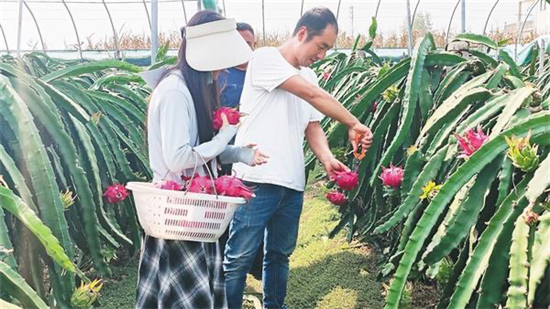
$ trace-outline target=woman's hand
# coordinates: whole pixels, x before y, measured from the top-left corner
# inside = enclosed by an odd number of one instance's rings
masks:
[[[249,148],[254,149],[254,155],[253,159],[250,165],[252,166],[256,166],[264,164],[268,162],[268,160],[269,156],[261,151],[257,149],[255,149],[253,148],[258,144],[254,144],[252,143],[245,146],[245,147]]]
[[[220,129],[220,131],[221,131],[228,127],[230,124],[227,117],[223,112],[220,116],[222,120],[222,125]],[[240,128],[241,122],[238,123],[234,125],[238,130],[239,126]]]

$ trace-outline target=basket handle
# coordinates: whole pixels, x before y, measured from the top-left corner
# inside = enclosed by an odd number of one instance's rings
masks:
[[[192,173],[191,180],[189,180],[186,186],[187,187],[194,176],[197,169],[198,163],[198,158],[200,158],[204,164],[205,167],[211,180],[211,184],[213,189],[216,196],[216,198],[218,198],[218,194],[215,185],[215,180],[212,173],[208,163],[206,162],[204,158],[193,149],[192,151],[195,156],[195,161],[194,168]],[[186,190],[185,194],[188,192]]]

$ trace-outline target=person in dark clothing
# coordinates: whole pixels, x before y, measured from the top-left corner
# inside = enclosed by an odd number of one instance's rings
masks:
[[[219,86],[221,90],[220,103],[221,107],[229,107],[233,108],[238,107],[243,87],[246,71],[248,63],[244,63],[244,64],[224,70],[220,75],[218,79]],[[256,42],[253,28],[248,23],[237,23],[237,30],[245,40],[253,51],[255,48]]]

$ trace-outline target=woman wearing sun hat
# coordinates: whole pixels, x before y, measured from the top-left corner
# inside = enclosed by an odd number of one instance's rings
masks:
[[[147,124],[150,165],[154,175],[153,181],[172,180],[182,184],[182,176],[191,176],[196,165],[198,174],[207,175],[203,159],[211,171],[216,172],[217,163],[231,163],[240,162],[253,166],[265,163],[268,157],[251,146],[227,146],[238,130],[238,125],[229,125],[227,118],[222,117],[224,124],[216,135],[213,129],[212,113],[219,105],[219,91],[215,81],[220,71],[247,62],[252,55],[251,50],[236,29],[235,19],[226,19],[215,12],[201,11],[196,14],[182,30],[182,39],[178,56],[178,63],[172,68],[149,71],[140,75],[153,89],[149,106]],[[167,240],[144,235],[139,269],[136,308],[226,308],[227,304],[222,267],[222,254],[217,243]]]

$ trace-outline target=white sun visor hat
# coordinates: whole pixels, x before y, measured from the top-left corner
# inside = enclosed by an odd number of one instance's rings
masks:
[[[194,69],[198,71],[209,71],[222,70],[243,64],[249,61],[252,56],[252,51],[246,42],[236,29],[236,23],[235,19],[226,19],[193,26],[188,26],[184,28],[184,35],[187,41],[186,54],[186,58],[189,65]]]

